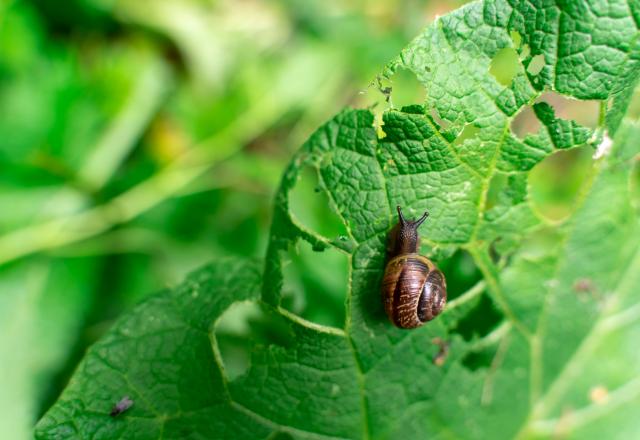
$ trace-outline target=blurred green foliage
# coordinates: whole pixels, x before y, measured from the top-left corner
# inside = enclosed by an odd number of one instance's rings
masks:
[[[109,327],[113,319],[149,293],[178,282],[188,272],[218,255],[262,256],[266,246],[271,198],[281,172],[293,151],[321,122],[344,106],[382,97],[368,86],[379,67],[393,57],[432,16],[458,6],[458,1],[435,5],[419,0],[336,1],[278,0],[267,1],[130,0],[0,1],[0,279],[0,438],[29,438],[33,423],[57,397],[84,350]],[[309,263],[311,250],[292,250],[291,279],[311,289],[313,296],[291,300],[302,313],[325,322],[340,322],[344,317],[341,277],[327,277],[325,273],[347,271],[340,259],[319,266]],[[300,209],[311,213],[321,223],[326,212],[302,199]],[[323,297],[320,292],[337,292],[331,297]]]
[[[434,16],[459,6],[460,1],[432,2],[416,0],[277,0],[265,1],[134,0],[4,1],[0,6],[0,268],[0,438],[29,438],[32,425],[57,397],[87,346],[96,340],[120,314],[148,294],[181,281],[186,273],[217,256],[263,256],[268,236],[271,199],[283,169],[293,152],[319,124],[346,105],[388,105],[372,84],[375,74]],[[286,272],[288,308],[313,321],[338,326],[343,322],[347,272],[344,258],[334,253],[317,254],[304,245],[292,250]],[[531,181],[533,201],[548,218],[562,218],[570,211],[577,187],[588,172],[588,150],[578,150],[541,166]],[[340,236],[340,224],[324,202],[308,196],[316,183],[304,180],[300,194],[292,196],[293,209],[302,221],[328,236]],[[265,337],[255,310],[239,310],[252,328],[235,328],[231,321],[219,335],[222,349],[236,353],[240,371],[245,355],[238,333],[255,338]],[[398,74],[391,99],[394,106],[423,101],[424,92],[415,81]],[[464,253],[453,258],[449,278],[463,290],[479,277]],[[507,81],[511,74],[508,52],[491,71]],[[577,120],[581,110],[570,102],[554,103],[557,110],[566,107]],[[517,123],[528,131],[526,118]]]

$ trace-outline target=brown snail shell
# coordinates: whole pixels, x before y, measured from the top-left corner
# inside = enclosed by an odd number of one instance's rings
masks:
[[[446,288],[446,281],[442,272],[427,258],[417,253],[419,248],[419,238],[417,230],[428,216],[427,212],[418,220],[412,221],[405,219],[402,214],[400,206],[398,206],[399,223],[391,232],[389,245],[389,254],[382,285],[383,301],[386,314],[394,325],[401,328],[416,328],[433,319],[444,309],[447,297]]]

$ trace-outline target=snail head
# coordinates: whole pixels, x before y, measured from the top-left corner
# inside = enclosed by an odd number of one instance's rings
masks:
[[[397,208],[399,220],[398,226],[394,236],[393,253],[396,255],[411,253],[417,253],[419,246],[419,236],[417,231],[420,226],[426,219],[429,215],[429,213],[425,211],[423,215],[417,220],[409,220],[404,217],[400,206],[398,204]]]

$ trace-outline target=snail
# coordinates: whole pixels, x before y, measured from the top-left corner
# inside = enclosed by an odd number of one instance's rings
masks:
[[[443,273],[427,258],[418,254],[419,244],[418,228],[425,221],[429,214],[425,212],[422,217],[415,221],[411,221],[404,218],[400,206],[396,206],[400,222],[391,230],[388,251],[388,262],[386,266],[382,284],[382,292],[385,311],[392,323],[396,326],[402,328],[416,328],[433,319],[444,310],[447,296],[446,291],[446,282]]]

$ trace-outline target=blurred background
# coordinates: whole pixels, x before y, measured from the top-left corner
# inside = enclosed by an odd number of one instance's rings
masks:
[[[346,105],[388,105],[372,82],[379,70],[434,18],[460,6],[463,1],[389,0],[45,0],[22,1],[0,0],[0,439],[30,438],[33,424],[56,399],[88,346],[109,328],[113,320],[148,295],[178,283],[188,272],[220,256],[263,257],[268,237],[271,201],[281,174],[295,149],[322,123]],[[314,322],[343,327],[347,281],[346,259],[333,253],[316,256],[307,245],[292,249],[287,272],[287,307]],[[545,162],[531,179],[540,208],[554,220],[567,216],[573,195],[587,172],[591,152],[579,149]],[[259,314],[248,305],[233,308],[217,329],[223,354],[238,361],[229,374],[239,374],[243,367],[242,335],[260,338]],[[335,217],[319,199],[305,196],[314,189],[313,177],[303,179],[291,202],[307,225],[329,233],[340,233]],[[394,106],[424,101],[425,91],[409,78],[403,88],[394,83]],[[480,276],[463,254],[450,271],[458,271],[461,285],[471,284]],[[509,53],[491,69],[494,76],[509,75]],[[526,133],[534,118],[527,116],[517,124]],[[257,316],[249,330],[237,317]]]

